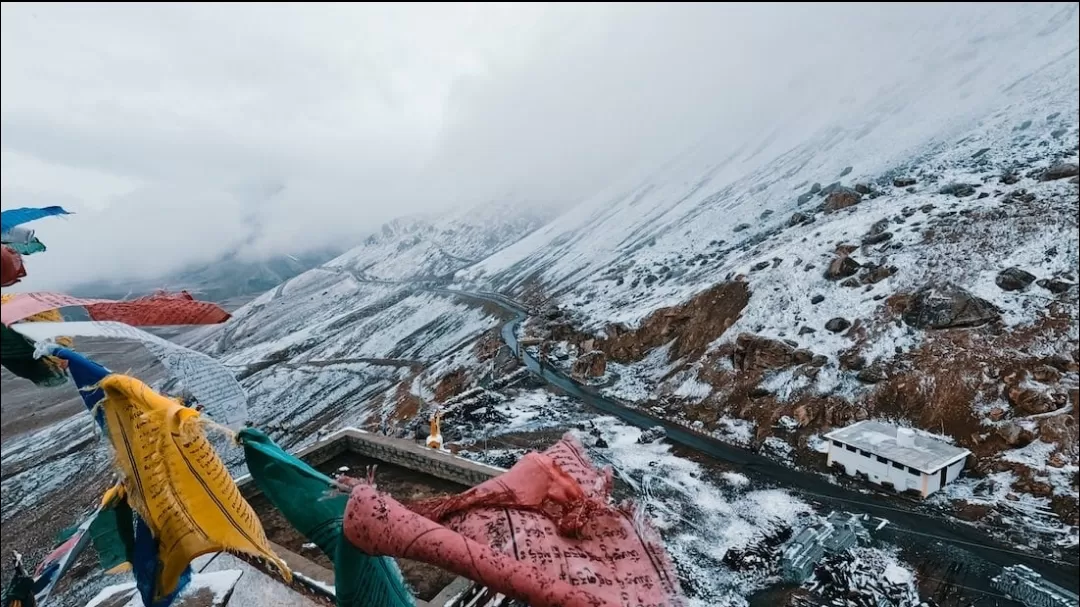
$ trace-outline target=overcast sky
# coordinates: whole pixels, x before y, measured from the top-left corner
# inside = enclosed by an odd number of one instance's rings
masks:
[[[927,70],[936,59],[922,42],[976,29],[989,18],[1007,24],[1008,10],[959,6],[647,5],[248,5],[2,5],[2,200],[4,208],[58,203],[79,214],[65,220],[45,220],[34,225],[50,251],[27,260],[29,289],[53,288],[97,277],[148,276],[194,261],[209,260],[245,241],[245,253],[293,252],[327,243],[353,243],[392,216],[507,198],[545,205],[570,205],[636,168],[653,166],[704,137],[746,136],[779,115],[887,90],[892,75]]]

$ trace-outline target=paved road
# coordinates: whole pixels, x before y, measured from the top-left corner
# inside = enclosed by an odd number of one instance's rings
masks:
[[[741,470],[762,479],[809,496],[814,501],[826,501],[839,509],[884,518],[907,534],[912,534],[931,540],[935,538],[970,550],[984,560],[999,566],[1023,564],[1037,571],[1050,581],[1075,591],[1080,587],[1080,568],[1074,565],[1055,563],[1038,556],[1015,553],[1014,549],[988,536],[977,528],[906,508],[892,500],[875,501],[862,493],[833,484],[817,474],[804,472],[777,462],[755,452],[725,442],[682,425],[647,413],[602,395],[594,388],[580,384],[559,370],[540,363],[537,359],[518,346],[516,329],[530,315],[526,306],[497,293],[466,292],[442,289],[431,289],[437,292],[496,304],[515,316],[501,327],[501,337],[532,373],[568,394],[597,409],[641,428],[663,426],[669,440],[721,461],[740,466]]]

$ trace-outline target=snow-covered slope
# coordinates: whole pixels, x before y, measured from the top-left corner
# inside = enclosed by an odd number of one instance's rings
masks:
[[[1077,483],[1017,463],[1007,452],[1041,436],[1058,469],[1073,470],[1077,463],[1077,341],[1078,204],[1076,178],[1080,100],[1077,6],[1030,5],[1006,19],[989,18],[976,33],[926,41],[914,54],[935,68],[898,74],[894,85],[870,95],[838,74],[837,88],[854,90],[850,98],[824,110],[810,101],[773,120],[774,128],[736,140],[709,136],[667,165],[609,188],[496,255],[457,273],[458,281],[476,288],[500,290],[531,302],[560,308],[532,321],[527,331],[577,355],[596,347],[614,361],[599,382],[610,393],[719,430],[743,419],[755,425],[760,442],[785,415],[803,429],[787,439],[803,447],[816,431],[866,417],[879,417],[945,432],[976,453],[980,472],[1006,470],[1021,476],[1015,488],[1038,495],[1041,508],[1055,508],[1071,526],[1077,525]]]
[[[545,223],[553,214],[551,209],[523,203],[502,202],[447,213],[433,217],[413,216],[396,219],[386,224],[376,233],[367,238],[363,244],[327,263],[327,267],[345,270],[371,280],[395,281],[444,278],[504,248]]]

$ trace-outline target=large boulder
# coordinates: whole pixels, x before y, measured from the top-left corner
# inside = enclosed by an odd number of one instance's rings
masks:
[[[574,362],[572,368],[573,375],[580,377],[602,377],[606,371],[606,355],[601,351],[596,350],[586,353],[578,357]]]
[[[733,354],[733,362],[736,368],[743,371],[762,371],[786,368],[795,365],[796,349],[787,343],[748,333],[742,333],[737,337]]]
[[[832,260],[824,273],[824,277],[829,280],[837,280],[855,275],[861,266],[859,262],[847,255],[840,255]]]
[[[995,280],[997,286],[1006,291],[1014,291],[1026,289],[1036,278],[1033,274],[1016,267],[1011,267],[1003,270],[998,274]]]
[[[1047,394],[1041,391],[1017,386],[1007,390],[1007,396],[1009,401],[1020,415],[1031,415],[1043,413],[1056,409],[1053,399]]]
[[[1060,163],[1049,168],[1040,176],[1040,180],[1045,181],[1057,180],[1080,175],[1080,166],[1073,163]]]
[[[851,326],[851,322],[844,318],[840,317],[835,317],[826,322],[825,327],[829,332],[837,333],[843,332]]]
[[[833,212],[856,205],[861,201],[863,195],[852,189],[844,187],[838,187],[829,193],[825,200],[823,208],[824,212]]]
[[[975,296],[963,289],[951,284],[925,286],[917,291],[911,298],[903,314],[903,321],[910,326],[923,329],[942,329],[979,326],[999,320],[1000,314],[997,308],[989,302]]]

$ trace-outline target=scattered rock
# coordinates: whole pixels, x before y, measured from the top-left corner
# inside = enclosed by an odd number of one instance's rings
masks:
[[[811,194],[816,194],[821,191],[822,187],[820,183],[816,182],[811,186],[810,191]]]
[[[815,305],[822,302],[825,298],[823,295],[819,294],[815,294],[815,295],[811,297],[810,303],[814,305]]]
[[[799,365],[808,363],[812,360],[814,355],[810,350],[804,349],[796,349],[792,354],[792,359],[795,365]]]
[[[1049,279],[1041,279],[1036,282],[1038,286],[1057,294],[1065,293],[1074,286],[1077,284],[1054,278]]]
[[[815,333],[816,330],[808,326],[803,325],[799,330],[797,335],[801,336]]]
[[[869,185],[864,183],[858,183],[854,185],[854,190],[858,193],[866,195],[870,193],[871,189]]]
[[[886,231],[890,223],[888,218],[884,218],[879,220],[872,224],[868,234],[873,235],[880,234]]]
[[[894,235],[890,232],[880,232],[882,233],[872,234],[864,238],[863,243],[865,245],[872,245],[879,244],[886,241],[890,240]]]
[[[736,338],[735,349],[732,356],[734,365],[737,369],[744,371],[762,371],[786,368],[794,365],[794,356],[795,348],[784,342],[748,333],[742,333]]]
[[[748,396],[752,399],[756,399],[765,398],[771,396],[772,392],[766,388],[758,386],[752,389],[748,392]]]
[[[839,362],[841,369],[858,371],[864,369],[866,365],[866,358],[858,354],[851,352],[840,355]]]
[[[1016,267],[1011,267],[1001,271],[996,277],[995,282],[999,288],[1008,291],[1016,291],[1026,289],[1036,278],[1033,274]]]
[[[1014,387],[1007,390],[1007,396],[1009,401],[1018,412],[1023,415],[1030,415],[1044,413],[1056,409],[1055,403],[1051,397],[1043,392],[1028,388]]]
[[[823,355],[815,355],[810,362],[810,366],[817,367],[822,367],[826,365],[828,361],[827,357]]]
[[[643,431],[639,436],[636,442],[639,444],[646,444],[655,442],[666,437],[666,430],[661,426],[655,426]]]
[[[947,283],[942,285],[927,285],[920,289],[910,298],[907,306],[903,313],[903,321],[910,326],[922,329],[941,329],[979,326],[999,320],[1000,314],[997,308],[989,302],[973,295],[960,287]]]
[[[572,368],[572,375],[579,377],[602,377],[606,371],[606,356],[603,351],[596,350],[586,353],[578,357],[574,362]]]
[[[992,148],[986,147],[984,147],[979,150],[973,154],[972,153],[971,159],[975,159],[979,158],[987,153]]]
[[[733,229],[734,230],[732,231],[737,233],[745,230],[751,228],[750,224],[744,223],[736,225]]]
[[[760,219],[764,219],[770,216],[774,213],[774,211],[767,209],[761,213],[759,217]]]
[[[1016,172],[1012,171],[1005,171],[1001,176],[999,181],[1003,184],[1008,185],[1012,185],[1020,181],[1020,176]]]
[[[822,188],[819,192],[819,196],[826,196],[831,193],[837,190],[842,188],[841,182],[837,181],[830,184]]]
[[[826,322],[825,327],[828,330],[834,333],[839,333],[844,331],[851,326],[851,322],[841,317],[835,317]]]
[[[945,195],[952,195],[958,197],[964,197],[976,194],[975,185],[962,183],[952,183],[942,187],[938,192]]]
[[[984,199],[989,197],[991,195],[987,192],[981,192],[977,197],[977,199]]]
[[[851,257],[846,255],[842,255],[833,259],[824,273],[824,277],[829,280],[838,280],[838,279],[852,276],[857,273],[861,265]]]
[[[858,278],[854,277],[850,277],[840,282],[840,286],[850,288],[854,288],[860,286],[860,282]]]
[[[854,190],[843,187],[839,187],[826,197],[823,209],[826,212],[833,212],[856,205],[861,201],[862,195]]]
[[[1015,422],[1006,422],[995,427],[995,433],[1005,441],[1010,447],[1021,448],[1031,443],[1034,439],[1034,434],[1030,431],[1024,428],[1019,424]]]
[[[862,280],[863,284],[875,284],[895,274],[898,270],[897,266],[887,265],[876,265],[862,276]]]
[[[893,180],[894,187],[904,188],[912,186],[916,184],[916,179],[909,177],[898,177]]]
[[[1037,381],[1044,384],[1057,383],[1061,378],[1061,372],[1052,366],[1048,365],[1041,365],[1032,370],[1032,377]]]
[[[758,271],[763,270],[767,268],[772,264],[768,261],[762,261],[752,266],[751,271]]]
[[[1033,193],[1029,193],[1026,189],[1021,188],[1009,193],[1007,198],[1011,200],[1028,203],[1034,201],[1036,197]]]
[[[839,176],[839,177],[843,177],[851,173],[854,167],[850,166],[846,166],[841,172]]]
[[[856,378],[863,383],[872,384],[876,384],[886,380],[888,377],[884,368],[880,365],[875,364],[862,370],[857,373]]]
[[[813,197],[813,193],[808,192],[802,194],[798,196],[797,200],[797,204],[801,206],[802,205],[810,201]]]
[[[606,440],[601,437],[597,437],[594,444],[595,448],[608,448],[609,446]]]
[[[1051,167],[1044,171],[1040,177],[1040,181],[1050,181],[1072,177],[1080,175],[1080,166],[1072,163],[1061,163]]]
[[[1025,120],[1025,121],[1020,124],[1020,125],[1016,127],[1016,130],[1021,131],[1028,129],[1032,124],[1032,120]]]
[[[808,216],[802,213],[796,212],[790,218],[788,222],[788,226],[795,226],[800,224],[805,223],[809,220]]]
[[[932,212],[936,207],[932,204],[923,204],[919,209],[922,213],[928,214]]]

